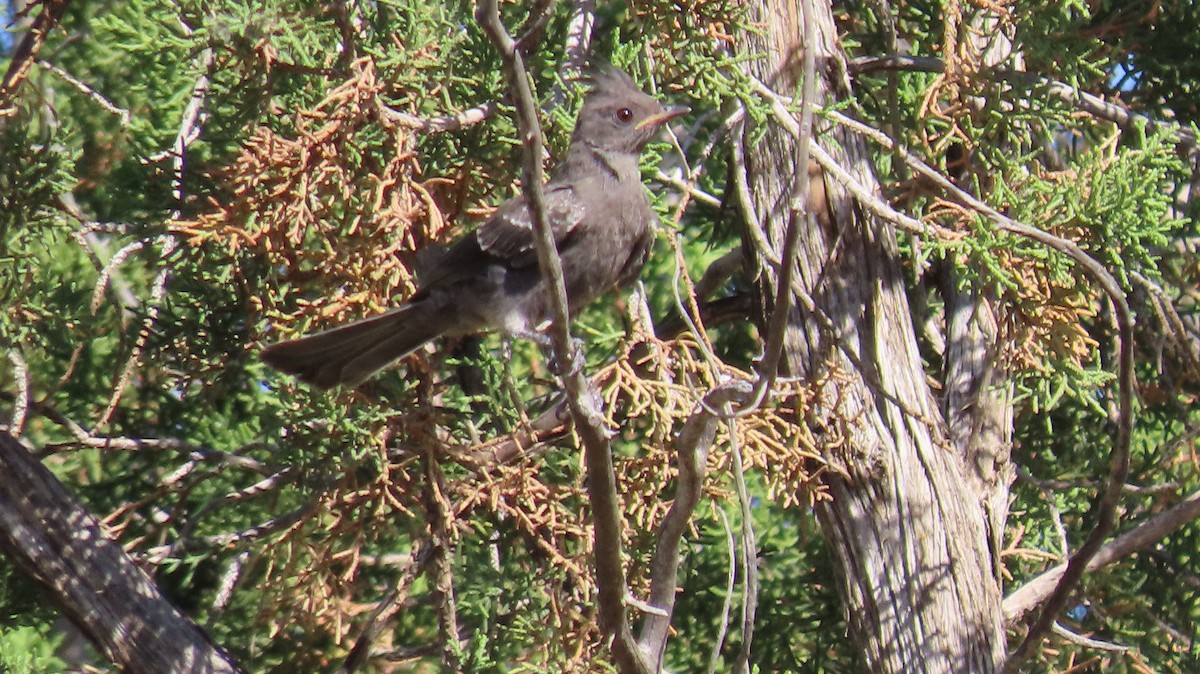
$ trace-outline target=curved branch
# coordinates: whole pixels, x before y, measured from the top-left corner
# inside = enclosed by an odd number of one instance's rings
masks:
[[[783,354],[785,336],[791,319],[790,305],[792,294],[792,281],[797,263],[795,259],[798,247],[801,225],[811,226],[809,190],[810,174],[807,169],[812,148],[812,130],[814,101],[816,90],[814,28],[808,0],[802,0],[803,14],[803,45],[802,96],[797,133],[797,152],[793,190],[788,205],[788,222],[779,258],[781,262],[776,296],[772,307],[754,396],[749,407],[754,407],[761,403],[776,377]]]
[[[732,380],[712,389],[698,405],[696,410],[684,424],[675,442],[678,470],[676,495],[660,527],[650,568],[651,584],[649,604],[658,611],[648,613],[642,624],[638,643],[649,656],[656,670],[660,667],[669,631],[676,595],[680,543],[703,492],[707,456],[721,419],[713,410],[725,410],[731,405],[741,405],[750,400],[753,389],[748,381]]]
[[[584,447],[589,499],[593,511],[595,568],[598,593],[600,630],[611,641],[614,660],[620,671],[649,674],[652,670],[633,637],[625,609],[627,589],[622,556],[621,530],[622,525],[609,439],[595,395],[581,367],[572,368],[568,365],[561,374],[573,422]],[[484,0],[477,6],[476,19],[500,53],[508,75],[524,150],[523,190],[533,216],[535,248],[550,302],[552,321],[550,332],[552,354],[558,364],[584,363],[583,353],[577,353],[570,336],[566,292],[562,268],[547,215],[543,191],[544,175],[541,161],[544,151],[536,104],[518,46],[500,20],[497,0]]]

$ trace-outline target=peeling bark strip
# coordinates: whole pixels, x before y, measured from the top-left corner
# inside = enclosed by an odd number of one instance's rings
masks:
[[[107,659],[131,674],[235,673],[244,671],[159,592],[155,584],[103,530],[96,520],[39,461],[9,434],[0,431],[0,551],[44,590],[52,603],[84,633]]]
[[[824,208],[812,214],[819,225],[803,230],[795,260],[796,272],[782,369],[789,375],[813,377],[831,369],[838,373],[821,393],[811,424],[839,447],[826,458],[838,469],[824,473],[833,500],[817,504],[817,514],[838,568],[839,589],[846,605],[852,638],[871,674],[997,672],[1004,658],[1005,641],[998,585],[993,574],[984,510],[925,379],[900,268],[893,226],[869,214],[842,185],[822,171],[814,177],[814,189],[824,186]],[[817,106],[825,106],[851,96],[846,65],[828,0],[750,0],[749,19],[762,25],[764,30],[739,36],[746,71],[777,92],[790,95],[796,90],[801,55],[806,48],[815,49]],[[779,275],[773,265],[786,227],[798,149],[790,132],[770,123],[758,143],[747,143],[746,164],[752,202],[743,212],[759,214],[764,237],[776,250],[762,250],[752,235],[746,238],[750,264],[758,273],[764,315],[770,315]],[[878,189],[869,153],[862,140],[839,126],[816,128],[814,138],[859,184]],[[816,28],[812,46],[799,38],[805,18]]]

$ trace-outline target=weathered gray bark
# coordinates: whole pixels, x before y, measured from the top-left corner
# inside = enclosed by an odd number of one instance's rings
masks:
[[[833,499],[818,505],[817,514],[840,571],[840,585],[853,637],[869,672],[985,673],[998,671],[1005,653],[999,586],[994,579],[985,514],[961,456],[949,437],[943,416],[926,383],[897,256],[894,229],[864,211],[839,183],[818,174],[814,191],[817,225],[802,231],[795,286],[804,291],[792,303],[784,369],[815,382],[831,371],[809,417],[816,433],[829,439],[831,470],[824,477]],[[763,55],[744,67],[776,91],[792,94],[800,73],[803,0],[752,0],[750,19],[764,25],[762,33],[742,35],[742,53]],[[772,124],[761,142],[748,144],[747,166],[754,205],[769,240],[778,248],[789,218],[787,205],[795,169],[796,144],[791,136]],[[814,9],[818,106],[851,95],[829,2],[816,0]],[[864,185],[878,190],[869,155],[862,141],[841,128],[818,125],[816,139]],[[760,250],[754,252],[761,296],[766,304],[775,293],[776,273]],[[804,295],[813,299],[813,311],[806,307]]]
[[[961,457],[971,492],[982,505],[986,522],[994,582],[1001,586],[1001,563],[999,558],[1008,511],[1009,494],[1014,472],[1010,461],[1013,423],[1010,387],[1002,384],[1001,375],[996,369],[997,326],[990,296],[956,288],[956,274],[950,272],[943,289],[946,319],[945,381],[943,395],[943,406],[950,440],[957,456]]]
[[[49,600],[95,644],[100,653],[127,672],[135,674],[242,672],[233,659],[212,643],[206,634],[167,600],[152,581],[104,531],[97,521],[36,458],[6,432],[0,432],[0,551],[44,590]]]
[[[945,379],[943,387],[943,411],[948,427],[948,434],[957,455],[961,457],[971,489],[983,506],[988,530],[993,578],[1002,587],[999,553],[1002,548],[1011,484],[1014,477],[1011,455],[1013,422],[1010,384],[996,366],[998,329],[994,309],[996,302],[995,294],[980,283],[966,287],[957,265],[951,259],[944,270],[942,290],[946,326]],[[969,23],[961,31],[986,67],[998,68],[1007,63],[1015,70],[1024,70],[1023,60],[1012,52],[1012,43],[1005,31],[998,28],[995,14],[989,10],[974,7],[969,13]],[[959,183],[971,185],[990,185],[990,176],[983,175],[974,180],[964,177]]]

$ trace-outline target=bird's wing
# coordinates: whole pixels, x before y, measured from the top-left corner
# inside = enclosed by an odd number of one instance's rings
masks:
[[[503,259],[511,267],[520,267],[536,264],[537,260],[534,239],[533,212],[523,196],[511,200],[502,205],[485,224],[476,231],[475,236],[482,251],[492,256]],[[585,207],[571,184],[551,184],[544,191],[547,218],[551,226],[556,245],[561,251],[564,242],[585,216]]]
[[[503,204],[486,223],[473,232],[461,238],[447,249],[431,255],[421,265],[419,279],[423,291],[446,286],[468,279],[475,279],[491,265],[499,263],[510,268],[526,267],[537,263],[533,234],[532,217],[524,197],[519,196]],[[561,251],[565,240],[584,217],[584,207],[571,185],[550,183],[544,190],[549,218],[556,243]]]

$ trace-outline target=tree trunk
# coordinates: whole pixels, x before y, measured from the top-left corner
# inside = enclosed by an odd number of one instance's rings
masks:
[[[1008,511],[1010,488],[1014,475],[1011,457],[1013,423],[1012,408],[1012,385],[997,367],[998,328],[995,314],[996,290],[978,281],[965,281],[954,258],[942,264],[941,287],[945,317],[946,349],[944,360],[943,411],[954,450],[963,463],[969,487],[983,506],[992,562],[992,575],[998,587],[1002,587],[1002,566],[999,558]],[[986,68],[1006,67],[1024,71],[1023,59],[1012,51],[1012,42],[990,8],[979,7],[968,10],[968,23],[959,27],[959,39],[967,41]],[[989,186],[991,175],[966,175],[965,171],[975,169],[968,156],[963,175],[958,177],[959,184]],[[997,140],[1004,146],[1011,146],[1011,140]]]
[[[231,673],[243,671],[202,630],[163,597],[154,583],[105,532],[95,519],[40,462],[6,432],[0,431],[0,551],[45,591],[49,600],[86,635],[109,660],[130,674],[193,673]]]
[[[815,433],[828,439],[830,469],[823,476],[833,500],[817,505],[817,515],[839,568],[840,584],[853,639],[870,673],[992,673],[1002,666],[1005,643],[998,585],[994,576],[985,513],[928,385],[918,350],[891,225],[865,212],[843,186],[816,170],[813,184],[814,226],[802,228],[794,287],[804,292],[792,301],[784,367],[787,374],[825,382],[808,417]],[[741,36],[741,53],[761,55],[743,67],[777,92],[793,95],[801,72],[804,0],[750,1],[750,18],[764,27],[760,33]],[[777,256],[789,218],[788,207],[798,145],[781,127],[770,123],[762,140],[747,144],[746,163],[754,209]],[[817,107],[848,98],[850,88],[829,2],[812,1],[815,32]],[[814,138],[860,182],[878,194],[869,153],[862,140],[839,127],[817,124]],[[764,315],[770,315],[778,275],[761,250],[753,251]]]

